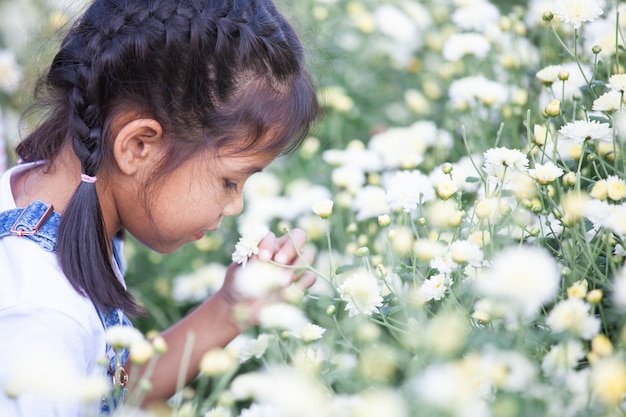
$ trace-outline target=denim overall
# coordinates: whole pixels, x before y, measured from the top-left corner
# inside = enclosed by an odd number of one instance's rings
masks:
[[[57,232],[61,216],[53,211],[53,207],[45,204],[40,201],[35,201],[25,208],[17,208],[0,213],[0,239],[11,235],[31,240],[38,244],[45,250],[51,252],[55,251],[57,236]],[[126,390],[114,380],[116,365],[116,354],[114,349],[107,344],[106,349],[106,355],[108,362],[108,372],[111,377],[112,389],[111,394],[102,399],[100,406],[102,415],[109,415],[121,406]],[[101,321],[105,330],[110,326],[119,325],[132,325],[130,321],[121,310],[111,308],[106,310],[97,309]],[[123,274],[123,267],[121,257],[121,243],[120,239],[113,239],[113,251],[115,262]],[[120,361],[123,367],[128,359],[128,350],[122,350]]]

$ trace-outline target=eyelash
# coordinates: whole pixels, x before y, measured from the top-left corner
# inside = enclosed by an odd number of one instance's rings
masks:
[[[224,186],[228,191],[232,192],[236,192],[238,191],[238,187],[237,183],[234,182],[229,180],[224,180]]]

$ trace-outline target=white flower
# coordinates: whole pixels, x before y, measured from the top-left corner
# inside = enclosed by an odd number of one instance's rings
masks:
[[[391,210],[396,210],[401,209],[407,212],[417,209],[418,205],[432,200],[435,196],[435,191],[428,177],[420,172],[415,171],[399,171],[385,179],[386,196]]]
[[[558,76],[562,68],[560,65],[550,65],[540,70],[536,73],[536,77],[542,84],[549,85],[553,84],[559,80]]]
[[[324,219],[329,218],[332,213],[333,205],[333,201],[329,199],[324,199],[316,202],[312,207],[313,212],[320,217]]]
[[[444,58],[448,61],[457,61],[468,55],[472,55],[480,59],[485,58],[491,49],[489,42],[484,35],[477,33],[460,33],[451,35],[444,45],[442,53]]]
[[[207,376],[216,376],[225,374],[237,366],[237,362],[236,357],[233,352],[222,348],[214,348],[204,353],[199,364],[199,369],[201,373]]]
[[[172,298],[178,302],[184,303],[185,302],[193,303],[201,301],[205,299],[220,288],[224,281],[226,271],[227,267],[220,263],[215,262],[206,265],[193,272],[175,277],[172,283]]]
[[[247,267],[238,269],[235,274],[235,286],[239,293],[246,297],[257,298],[268,294],[273,291],[285,286],[290,283],[291,277],[289,270],[276,264],[255,260],[249,263]]]
[[[273,173],[266,171],[262,171],[254,174],[247,180],[244,189],[245,198],[266,198],[275,197],[280,194],[282,184],[279,178]]]
[[[552,182],[563,175],[564,171],[559,167],[557,167],[553,162],[549,161],[543,164],[536,164],[534,168],[528,170],[528,174],[533,178],[537,180],[541,184],[546,185]]]
[[[612,357],[602,358],[592,364],[591,369],[591,376],[590,380],[592,390],[596,398],[609,407],[618,407],[623,401],[626,390],[626,364],[622,358],[617,356],[610,356]]]
[[[345,308],[349,313],[350,317],[361,314],[366,315],[371,315],[377,308],[382,306],[383,299],[381,293],[382,289],[378,280],[375,276],[364,271],[358,271],[349,277],[340,285],[338,289],[341,299],[347,303]]]
[[[499,147],[497,148],[491,148],[484,152],[484,169],[487,174],[501,180],[505,175],[505,173],[511,173],[511,171],[527,172],[529,161],[525,154],[516,149],[510,149],[503,147]]]
[[[558,291],[560,280],[560,269],[556,261],[545,249],[535,247],[521,246],[505,248],[494,256],[491,267],[486,269],[483,273],[479,275],[474,283],[479,293],[503,302],[508,303],[510,311],[514,316],[533,318],[541,306],[552,299]]]
[[[548,353],[543,358],[541,366],[542,370],[548,374],[559,376],[567,373],[574,368],[585,355],[585,351],[580,340],[569,339],[552,347]]]
[[[547,320],[547,324],[551,327],[553,331],[558,332],[568,331],[573,334],[586,340],[589,340],[599,332],[601,323],[599,319],[590,315],[590,310],[591,306],[583,300],[576,298],[569,298],[559,302],[552,310],[549,314]]]
[[[623,93],[626,92],[626,74],[614,74],[609,77],[609,82],[606,86],[611,89],[617,92]]]
[[[235,247],[235,251],[232,255],[233,262],[239,263],[244,267],[251,256],[258,254],[259,250],[258,245],[264,236],[268,233],[268,229],[264,227],[257,227],[243,234],[240,238]]]
[[[232,417],[232,415],[230,411],[227,407],[223,406],[218,406],[214,408],[213,408],[205,413],[203,417]]]
[[[115,348],[127,348],[134,344],[145,340],[144,335],[138,330],[132,326],[122,325],[115,325],[107,328],[105,332],[105,339],[108,344]]]
[[[612,292],[612,299],[615,305],[622,311],[626,311],[626,268],[622,267],[618,272],[614,278]]]
[[[457,28],[458,27],[464,30],[471,30],[482,31],[486,29],[497,22],[500,17],[500,13],[497,7],[490,2],[485,0],[476,0],[478,1],[462,2],[456,2],[458,3],[464,3],[455,9],[450,18]]]
[[[450,251],[453,261],[457,263],[467,263],[474,266],[480,266],[483,259],[483,253],[479,246],[467,240],[456,240],[450,244]]]
[[[452,105],[458,109],[464,110],[471,106],[477,104],[493,106],[499,106],[506,102],[509,98],[508,87],[496,81],[490,80],[481,75],[477,76],[470,76],[454,80],[450,85],[448,92]]]
[[[298,333],[294,334],[294,336],[302,340],[307,343],[321,338],[327,329],[312,323],[307,323],[302,327]]]
[[[370,185],[367,185],[357,192],[351,206],[356,212],[356,220],[360,221],[388,213],[389,208],[386,202],[386,192],[382,187]]]
[[[580,28],[581,24],[585,22],[589,22],[595,20],[603,14],[603,10],[597,0],[557,0],[552,11],[560,20],[573,25],[575,29]]]
[[[279,329],[288,331],[294,333],[298,333],[309,321],[300,309],[292,305],[285,303],[274,303],[263,307],[259,313],[259,320],[262,327]]]
[[[261,333],[255,338],[253,338],[244,334],[241,334],[228,344],[226,348],[234,352],[238,357],[240,362],[245,362],[254,357],[258,359],[262,357],[269,345],[270,337],[267,333]]]
[[[492,345],[487,345],[483,350],[480,360],[480,364],[485,378],[498,388],[514,392],[523,392],[529,388],[534,381],[537,374],[537,370],[533,362],[520,352],[513,350],[501,350]]]
[[[622,93],[615,90],[610,90],[593,101],[592,109],[596,111],[600,111],[613,112],[621,109],[622,105]]]
[[[343,166],[333,169],[331,176],[333,184],[340,188],[343,188],[353,194],[359,191],[365,183],[366,179],[364,172],[352,166]]]
[[[563,125],[559,130],[559,134],[566,139],[574,140],[577,143],[581,144],[586,141],[591,140],[597,140],[603,142],[612,142],[612,129],[608,123],[601,123],[594,120],[590,121],[580,120],[574,121]]]
[[[420,303],[424,304],[431,300],[441,300],[445,295],[452,282],[447,274],[440,273],[432,276],[423,282],[417,291],[417,298]]]
[[[0,50],[0,90],[10,94],[16,91],[22,78],[22,71],[18,64],[12,51],[8,50]]]

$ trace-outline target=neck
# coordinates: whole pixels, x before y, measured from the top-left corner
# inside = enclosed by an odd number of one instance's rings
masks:
[[[63,213],[81,180],[81,167],[80,162],[69,145],[65,145],[54,160],[34,167],[11,178],[11,185],[13,196],[17,207],[24,207],[37,200],[53,205],[56,212]],[[98,180],[96,184],[106,228],[105,228],[109,241],[120,228],[119,221],[116,221],[115,210],[110,209],[110,198],[103,183],[106,178],[98,176]]]

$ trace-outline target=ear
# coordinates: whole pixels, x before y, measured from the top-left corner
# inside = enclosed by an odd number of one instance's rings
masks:
[[[160,156],[163,137],[162,127],[155,119],[135,119],[122,126],[114,139],[113,150],[115,160],[121,172],[127,175],[133,175],[140,171],[144,168],[150,166],[156,157]]]

